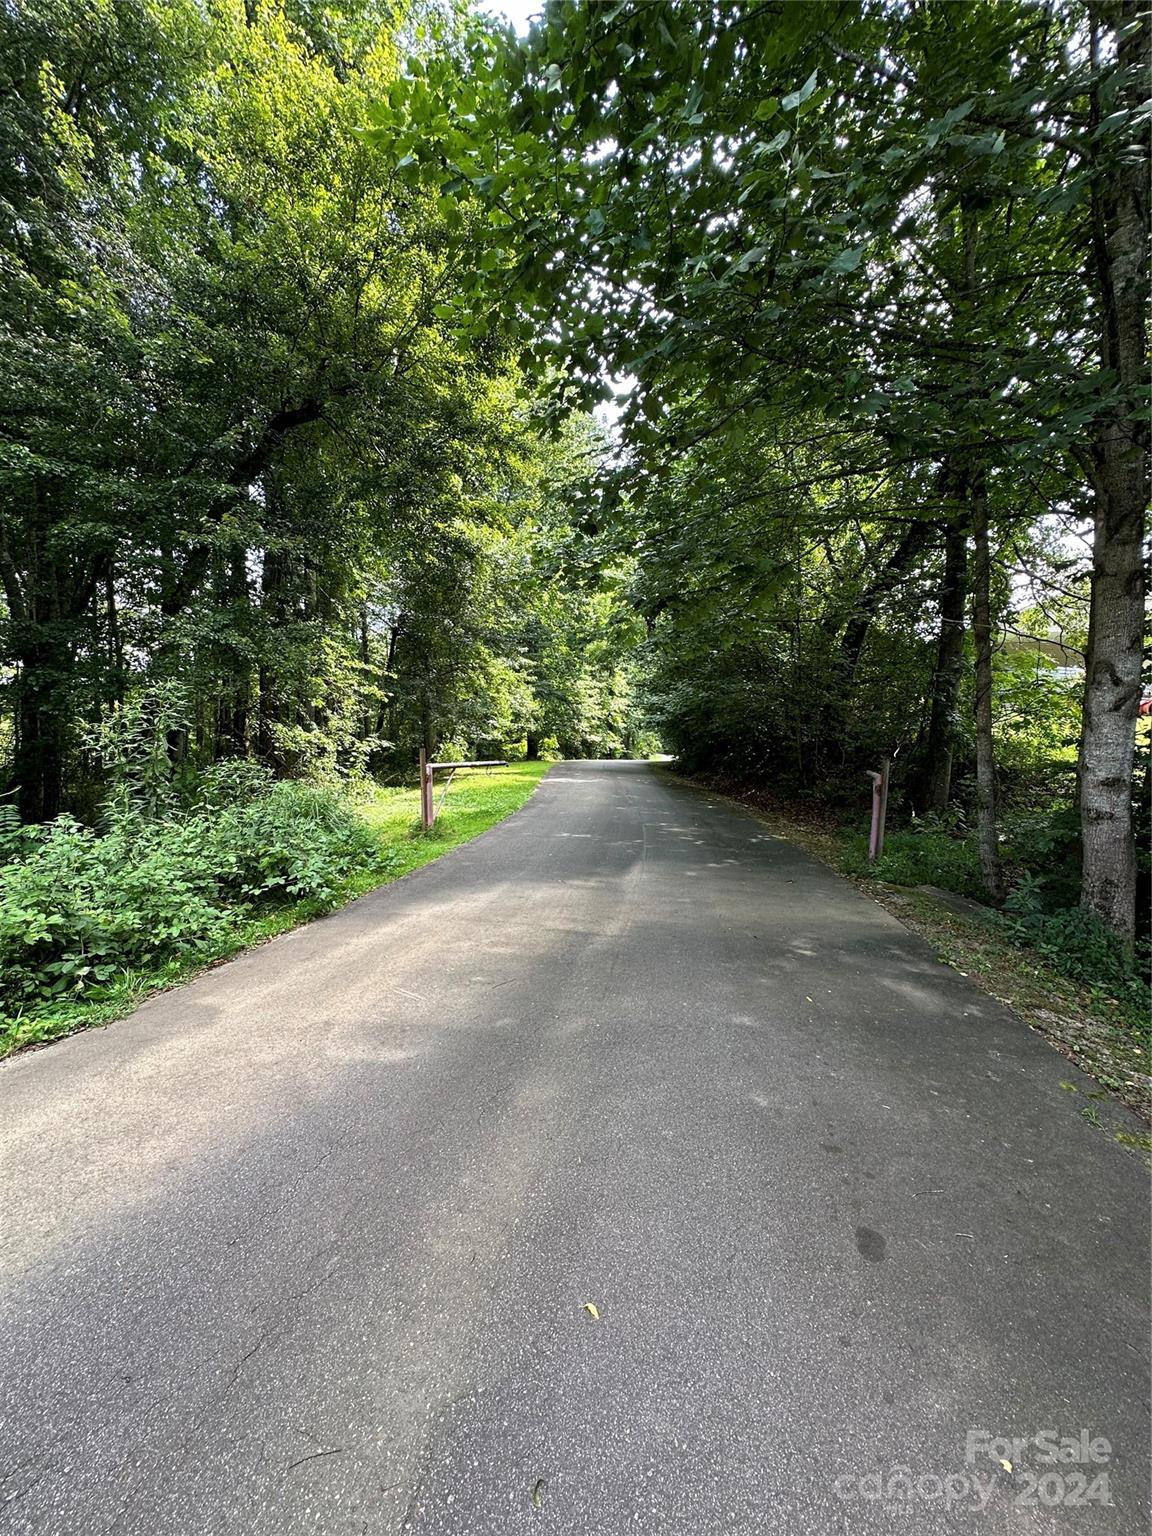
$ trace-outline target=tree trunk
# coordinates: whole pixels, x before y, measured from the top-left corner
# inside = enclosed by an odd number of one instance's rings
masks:
[[[945,537],[945,561],[939,596],[940,630],[931,688],[931,703],[919,797],[924,813],[940,815],[946,810],[950,795],[954,745],[958,720],[957,708],[960,682],[962,677],[967,587],[967,529],[960,520],[949,523]]]
[[[50,820],[63,808],[64,770],[69,730],[70,698],[66,680],[72,669],[72,657],[67,650],[59,652],[41,636],[33,637],[21,656],[16,686],[16,711],[13,771],[19,814],[28,823]]]
[[[540,753],[541,739],[539,735],[529,732],[526,736],[526,758],[531,761],[535,761],[539,760]]]
[[[261,655],[258,672],[257,752],[259,757],[276,771],[280,771],[283,765],[277,748],[275,726],[282,721],[283,705],[276,673],[270,659],[275,637],[283,620],[282,590],[284,573],[283,555],[277,550],[265,549],[262,560],[260,601],[264,619],[261,641]]]
[[[214,584],[216,609],[228,621],[216,653],[217,678],[215,754],[217,758],[245,757],[248,752],[248,737],[251,694],[251,667],[247,647],[251,632],[249,608],[251,595],[247,567],[247,549],[235,546],[218,558]]]
[[[833,697],[821,713],[819,750],[825,759],[831,759],[835,745],[840,745],[840,761],[844,760],[843,744],[850,737],[856,676],[864,646],[881,602],[897,588],[928,541],[931,525],[917,519],[908,525],[878,572],[859,594],[853,613],[842,634],[833,663]]]
[[[928,523],[919,520],[910,523],[880,570],[860,594],[853,614],[844,631],[838,648],[836,670],[839,686],[845,695],[851,691],[865,642],[881,601],[897,588],[914,560],[927,544],[930,530]]]
[[[108,630],[108,644],[109,666],[112,674],[111,693],[113,699],[118,703],[123,701],[126,682],[126,668],[116,592],[116,575],[114,561],[110,558],[105,576],[105,607]]]
[[[993,733],[992,680],[992,630],[990,600],[990,555],[986,483],[981,469],[972,473],[970,489],[974,552],[972,604],[972,629],[975,648],[975,712],[977,763],[977,836],[982,882],[989,897],[997,903],[1003,898],[1003,878],[999,854]]]
[[[1143,537],[1149,490],[1149,426],[1139,395],[1144,382],[1146,341],[1148,139],[1144,132],[1136,143],[1126,144],[1098,174],[1092,206],[1094,256],[1102,329],[1100,349],[1105,388],[1120,385],[1120,398],[1095,421],[1091,475],[1095,499],[1092,589],[1079,766],[1079,799],[1083,857],[1081,905],[1130,940],[1134,936],[1136,875],[1132,815],[1134,737],[1140,695],[1144,604]],[[1093,21],[1130,29],[1118,44],[1122,105],[1135,110],[1144,92],[1152,52],[1150,18],[1131,0],[1093,5]]]
[[[30,822],[52,819],[65,807],[65,776],[77,707],[77,648],[98,643],[93,608],[103,561],[80,556],[69,560],[53,552],[48,536],[54,510],[34,492],[22,542],[11,547],[0,519],[0,582],[8,608],[10,643],[17,665],[12,684],[14,731],[11,787],[15,789],[21,818]]]
[[[368,606],[366,602],[361,602],[357,626],[361,669],[360,682],[361,707],[360,712],[360,740],[367,741],[373,734],[373,716],[368,694],[371,683],[371,643]]]

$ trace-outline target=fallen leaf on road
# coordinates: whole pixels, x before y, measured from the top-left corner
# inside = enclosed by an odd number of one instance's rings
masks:
[[[1006,1459],[1001,1459],[1000,1464],[1005,1471],[1010,1472],[1013,1470],[1012,1463]]]
[[[600,1316],[597,1306],[591,1302],[583,1304],[584,1309],[589,1313],[591,1317],[598,1320]]]
[[[532,1491],[531,1500],[534,1509],[539,1509],[542,1505],[545,1492],[547,1488],[547,1480],[540,1477],[535,1484]]]

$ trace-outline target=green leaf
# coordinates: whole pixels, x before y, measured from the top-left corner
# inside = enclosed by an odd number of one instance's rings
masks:
[[[816,88],[817,72],[814,71],[800,89],[785,96],[781,102],[782,109],[786,111],[793,111],[806,102]]]
[[[844,274],[857,270],[863,258],[864,252],[863,247],[851,247],[843,250],[824,268],[827,273],[838,274]]]

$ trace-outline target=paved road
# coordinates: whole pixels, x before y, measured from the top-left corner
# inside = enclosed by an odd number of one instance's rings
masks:
[[[1144,1531],[1147,1439],[1146,1184],[1141,1164],[1083,1121],[1062,1060],[872,903],[746,816],[637,764],[560,764],[518,816],[417,874],[148,1004],[130,1019],[1,1068],[0,1530],[66,1536],[333,1536],[339,1533],[473,1536],[743,1536],[896,1531]],[[1107,1462],[1047,1466],[1037,1447],[965,1460],[968,1431],[1026,1438],[1042,1430],[1107,1438]],[[1043,1499],[1101,1495],[1108,1476],[1112,1506],[1047,1507]]]

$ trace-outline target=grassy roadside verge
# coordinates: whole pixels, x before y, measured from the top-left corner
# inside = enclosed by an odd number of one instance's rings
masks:
[[[0,1059],[26,1047],[42,1044],[90,1027],[107,1024],[131,1011],[149,996],[179,984],[249,948],[336,909],[376,888],[403,876],[484,832],[524,804],[548,769],[548,763],[524,762],[502,768],[458,775],[452,783],[434,828],[426,834],[419,825],[419,792],[417,788],[380,788],[354,806],[356,815],[365,823],[376,846],[372,857],[353,871],[325,900],[309,899],[274,905],[257,912],[237,912],[235,924],[213,945],[151,971],[122,971],[97,1000],[70,1000],[46,1003],[12,1020],[0,1020]]]
[[[1113,1096],[1147,1123],[1152,1122],[1152,1079],[1149,1075],[1149,1020],[1141,1011],[1098,990],[1083,987],[1056,972],[1037,952],[1014,941],[1002,928],[994,912],[913,887],[898,886],[859,874],[858,837],[819,816],[805,816],[759,792],[680,778],[751,811],[779,837],[798,846],[840,873],[934,947],[939,958],[1009,1008],[1100,1086],[1088,1095],[1080,1113],[1092,1124],[1102,1125],[1098,1103]],[[1119,1143],[1152,1155],[1152,1134],[1106,1127]],[[1070,1094],[1081,1092],[1069,1079],[1064,1085]]]

